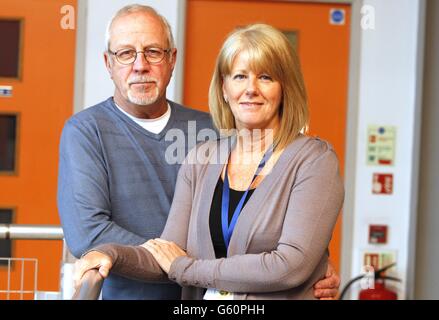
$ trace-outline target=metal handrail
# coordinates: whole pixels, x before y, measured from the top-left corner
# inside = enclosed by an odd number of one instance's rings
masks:
[[[64,238],[63,231],[61,226],[51,225],[45,225],[9,224],[0,224],[0,239],[4,239],[9,240],[9,239],[24,240],[61,240]]]
[[[97,269],[91,269],[86,272],[82,278],[80,283],[75,292],[71,300],[97,300],[99,297],[103,283],[104,279]]]
[[[53,225],[40,225],[18,224],[0,224],[0,240],[63,240],[64,238],[63,230],[61,226]],[[80,284],[73,295],[72,300],[98,300],[104,279],[99,273],[97,269],[93,269],[86,272],[83,277]],[[72,260],[72,256],[64,243],[63,258],[64,262]]]

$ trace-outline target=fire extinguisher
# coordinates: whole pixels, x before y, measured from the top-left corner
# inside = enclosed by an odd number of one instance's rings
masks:
[[[364,289],[360,291],[359,296],[359,300],[397,300],[397,294],[393,291],[385,287],[385,283],[384,279],[380,279],[375,281],[373,289]]]
[[[359,296],[359,300],[397,300],[397,293],[396,293],[385,286],[385,280],[401,281],[400,279],[393,277],[384,275],[384,272],[395,265],[395,263],[384,267],[374,272],[374,288],[364,289],[360,291]],[[344,288],[340,296],[340,300],[342,300],[347,291],[352,284],[366,276],[367,275],[362,275],[356,277],[348,282],[348,283]]]

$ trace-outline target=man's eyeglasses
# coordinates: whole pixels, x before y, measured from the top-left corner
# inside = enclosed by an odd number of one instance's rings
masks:
[[[137,51],[133,49],[122,49],[115,52],[108,50],[109,53],[113,54],[118,62],[124,65],[129,65],[134,63],[137,57],[137,53],[142,53],[147,61],[151,64],[158,64],[164,59],[165,55],[171,51],[171,49],[153,48],[149,48],[142,51]]]

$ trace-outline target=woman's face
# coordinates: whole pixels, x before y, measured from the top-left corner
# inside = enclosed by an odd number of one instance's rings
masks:
[[[237,129],[275,129],[278,125],[280,120],[278,112],[282,98],[282,91],[281,84],[277,81],[273,79],[271,75],[264,73],[257,74],[250,70],[248,53],[244,51],[236,57],[232,67],[231,74],[224,77],[223,88],[224,97],[229,104],[235,119]]]

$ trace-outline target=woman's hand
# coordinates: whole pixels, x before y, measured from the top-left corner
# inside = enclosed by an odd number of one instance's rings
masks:
[[[112,266],[111,258],[107,255],[97,251],[91,251],[85,255],[80,259],[76,261],[75,266],[75,270],[73,278],[75,287],[78,287],[82,278],[86,272],[92,269],[98,269],[99,273],[101,274],[103,278],[107,277]]]
[[[316,298],[320,298],[320,300],[333,300],[337,299],[339,286],[340,286],[340,278],[332,264],[329,261],[327,271],[325,275],[325,278],[317,282],[314,286],[314,295]]]
[[[169,273],[170,268],[175,259],[181,256],[187,256],[186,252],[184,251],[177,245],[173,242],[168,241],[158,238],[149,240],[143,244],[141,246],[148,250],[153,256],[159,264],[163,270],[167,273]]]

